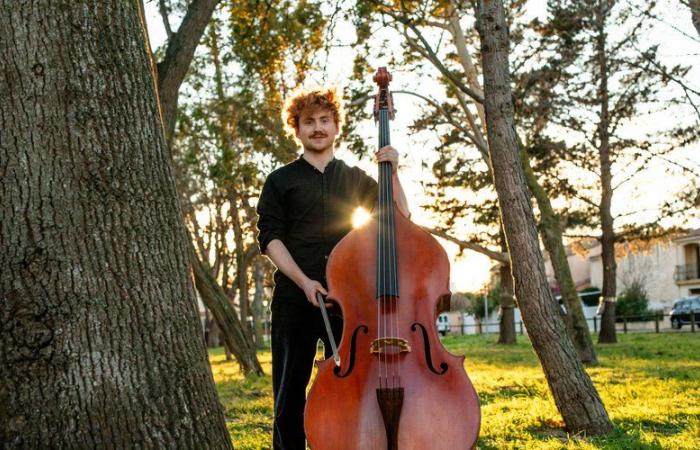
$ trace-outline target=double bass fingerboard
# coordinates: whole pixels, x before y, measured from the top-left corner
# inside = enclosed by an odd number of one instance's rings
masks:
[[[390,162],[379,162],[378,224],[377,243],[377,276],[376,295],[377,299],[399,296],[396,243],[395,222],[392,177],[392,168]],[[381,98],[388,95],[388,89],[380,91],[378,119],[379,129],[379,149],[390,144],[389,111],[387,106],[388,102],[386,98]]]

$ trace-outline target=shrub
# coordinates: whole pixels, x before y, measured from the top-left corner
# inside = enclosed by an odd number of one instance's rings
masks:
[[[618,296],[616,307],[616,315],[621,316],[638,316],[648,314],[648,297],[645,289],[642,283],[635,281],[625,288],[622,293]]]

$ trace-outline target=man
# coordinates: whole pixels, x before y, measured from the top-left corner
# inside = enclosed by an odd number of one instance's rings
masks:
[[[272,306],[272,370],[275,413],[273,435],[274,449],[305,450],[303,415],[306,398],[306,388],[310,378],[318,339],[324,339],[327,358],[331,355],[315,293],[327,294],[325,272],[328,257],[335,244],[352,229],[351,213],[359,206],[371,211],[377,198],[377,183],[359,168],[349,166],[334,157],[334,143],[340,128],[340,106],[334,90],[326,90],[300,94],[291,99],[286,108],[286,123],[304,149],[301,157],[270,174],[265,182],[257,208],[260,250],[277,265]],[[388,145],[375,154],[377,161],[391,162],[393,170],[394,197],[401,213],[408,217],[407,201],[397,176],[398,152]],[[332,317],[332,327],[337,341],[342,330],[340,317]]]

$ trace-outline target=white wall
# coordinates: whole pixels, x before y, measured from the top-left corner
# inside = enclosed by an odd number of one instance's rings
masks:
[[[647,252],[629,253],[617,261],[617,296],[632,282],[639,281],[645,287],[650,301],[649,309],[660,309],[669,310],[674,300],[682,296],[682,290],[676,285],[673,277],[677,259],[677,247],[672,243],[667,244],[658,244],[654,246]],[[589,252],[591,276],[591,285],[602,288],[603,279],[602,259],[600,255],[600,246],[596,246]]]
[[[590,262],[588,256],[585,256],[572,253],[567,256],[567,259],[575,286],[579,289],[582,287],[586,287],[589,285],[590,277]],[[545,253],[545,270],[548,282],[552,285],[557,285],[553,269],[549,255]]]

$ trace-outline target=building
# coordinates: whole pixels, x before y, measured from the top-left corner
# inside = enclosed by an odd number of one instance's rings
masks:
[[[676,258],[676,263],[673,278],[678,290],[679,297],[683,296],[700,295],[700,229],[697,229],[687,234],[674,239]]]
[[[623,251],[621,256],[617,260],[617,296],[628,286],[635,282],[640,283],[646,290],[649,300],[649,309],[661,309],[668,312],[676,299],[691,295],[700,295],[700,228],[665,241],[652,244],[646,248]],[[603,270],[600,245],[596,245],[589,250],[588,257],[590,264],[590,282],[592,286],[602,287]]]
[[[644,286],[649,298],[649,309],[670,310],[676,299],[691,295],[700,295],[700,228],[665,241],[660,241],[647,245],[622,245],[617,248],[617,296],[627,287],[636,282]],[[602,288],[603,274],[601,245],[595,241],[583,247],[588,250],[582,254],[575,253],[567,246],[567,258],[576,288],[579,292],[586,288]],[[559,290],[550,260],[545,252],[545,269],[548,281],[555,295],[559,295]]]
[[[643,286],[649,299],[649,309],[655,310],[660,309],[667,311],[680,294],[675,284],[673,275],[676,262],[676,248],[672,241],[653,244],[643,250],[636,250],[622,251],[623,256],[617,257],[617,295],[621,294],[625,289],[635,283]],[[589,250],[589,256],[591,276],[591,284],[602,288],[603,280],[603,269],[601,253],[602,247],[598,245]]]

